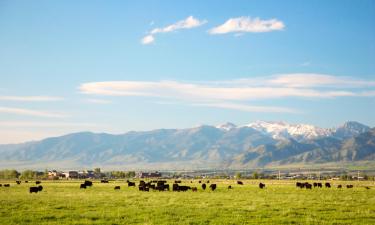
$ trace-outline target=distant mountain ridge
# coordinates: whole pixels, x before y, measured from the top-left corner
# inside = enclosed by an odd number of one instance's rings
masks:
[[[99,134],[88,132],[75,133],[28,143],[9,145],[0,145],[0,166],[7,167],[81,168],[94,166],[124,168],[158,168],[163,169],[186,168],[235,168],[264,167],[278,165],[358,161],[375,159],[375,129],[351,120],[336,128],[321,128],[306,124],[289,124],[285,122],[273,122],[257,121],[243,126],[237,126],[232,123],[227,123],[217,126],[210,126],[206,125],[185,129],[163,129],[141,132],[129,132],[121,135]]]

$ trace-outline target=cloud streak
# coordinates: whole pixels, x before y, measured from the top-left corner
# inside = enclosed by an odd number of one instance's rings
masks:
[[[257,17],[258,18],[244,17],[239,17],[235,18],[231,18],[229,19],[224,23],[223,24],[213,28],[208,31],[211,34],[219,34],[234,33],[247,33],[245,32],[258,33],[276,31],[280,31],[284,29],[285,27],[284,23],[280,20],[276,19],[263,20]]]
[[[66,114],[54,112],[41,111],[26,109],[22,108],[4,107],[0,107],[0,113],[12,114],[28,116],[40,117],[53,118],[63,118],[68,117]]]
[[[13,101],[30,102],[42,102],[57,101],[61,101],[65,99],[61,97],[51,96],[1,96],[0,94],[0,101]]]
[[[197,82],[159,81],[111,81],[83,83],[79,88],[81,93],[90,95],[109,96],[140,96],[182,101],[189,102],[197,106],[202,106],[233,109],[245,111],[260,112],[295,112],[295,110],[286,108],[257,106],[245,104],[244,102],[265,99],[298,98],[306,98],[310,99],[321,98],[354,97],[371,97],[375,96],[375,91],[371,88],[375,87],[375,81],[354,79],[350,77],[341,77],[329,75],[315,74],[286,74],[250,79],[227,80],[221,81]],[[363,88],[371,89],[364,91]]]
[[[159,28],[155,28],[149,32],[148,33],[147,35],[142,38],[141,43],[145,45],[153,43],[155,40],[155,36],[156,34],[173,32],[178,30],[185,29],[190,29],[201,26],[207,22],[206,20],[200,20],[191,16],[190,16],[185,19],[177,22],[168,26]]]

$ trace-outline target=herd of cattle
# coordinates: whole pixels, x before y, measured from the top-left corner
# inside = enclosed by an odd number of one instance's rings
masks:
[[[153,180],[148,182],[141,180],[138,185],[138,190],[141,191],[147,192],[151,190],[160,191],[170,191],[170,186],[166,180]],[[175,180],[172,186],[172,191],[177,192],[185,192],[191,189],[193,192],[197,192],[199,188],[185,185],[181,185],[181,180]],[[321,188],[323,187],[323,183],[319,182],[310,183],[306,182],[296,182],[296,187],[303,189]],[[208,180],[204,182],[200,180],[198,182],[203,190],[206,190],[207,186],[211,191],[215,191],[217,187],[217,184],[212,183]],[[29,187],[29,193],[37,193],[43,191],[43,186],[40,185],[42,181],[36,181],[35,184],[39,186]],[[85,180],[84,183],[80,184],[80,188],[85,189],[94,185],[92,181]],[[128,187],[136,187],[136,183],[126,180]],[[328,182],[324,183],[324,185],[325,188],[330,188],[334,186]],[[263,189],[267,186],[263,183],[259,183],[258,186],[261,189]],[[10,184],[0,184],[0,187],[10,187]],[[237,185],[244,185],[243,181],[237,181]],[[101,180],[101,183],[109,183],[109,180]],[[352,188],[355,186],[348,184],[345,188]],[[114,189],[116,190],[120,190],[120,186],[115,186]],[[343,188],[343,185],[339,184],[336,188]],[[20,185],[22,181],[16,181],[16,184]],[[232,185],[228,185],[228,189],[233,189]],[[365,187],[366,189],[370,189],[369,187]],[[28,183],[28,180],[23,182]],[[189,181],[192,183],[194,181]]]

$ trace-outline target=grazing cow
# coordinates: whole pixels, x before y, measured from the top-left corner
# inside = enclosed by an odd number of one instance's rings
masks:
[[[217,185],[216,184],[212,184],[209,186],[212,191],[214,191],[217,187]]]
[[[149,188],[145,186],[139,186],[139,191],[147,191],[148,193],[149,189]]]
[[[107,180],[101,180],[101,183],[109,183],[109,181]]]
[[[23,181],[26,183],[28,183],[28,181]]]
[[[181,180],[175,180],[176,185],[177,183],[181,183]]]
[[[10,184],[4,184],[4,187],[10,187]]]
[[[317,184],[319,188],[322,188],[322,183],[319,183]]]
[[[327,182],[326,184],[325,182],[325,187],[327,188],[331,188],[331,184]]]
[[[29,189],[29,193],[37,193],[39,191],[39,187],[30,187]]]
[[[134,186],[135,188],[135,182],[128,182],[128,187]]]
[[[80,189],[86,189],[86,185],[84,184],[80,184]]]
[[[174,183],[176,184],[173,184],[172,189],[172,191],[178,191],[179,189],[179,188],[178,184]]]
[[[353,188],[353,185],[346,185],[347,188]]]
[[[191,188],[193,192],[197,192],[197,187],[193,187]]]
[[[178,186],[178,191],[186,191],[192,188],[189,186]]]
[[[342,188],[342,185],[341,184],[336,187],[338,188]]]
[[[2,187],[2,184],[0,184],[0,187]]]
[[[35,182],[37,185],[41,183],[41,181],[37,181]]]
[[[21,181],[16,181],[16,182],[18,185],[21,184]]]
[[[232,189],[232,186],[230,185],[229,184],[228,189]]]
[[[306,183],[305,185],[306,189],[312,189],[312,184]]]
[[[120,190],[120,186],[116,186],[115,185],[114,190]]]
[[[94,184],[90,181],[85,180],[84,185],[85,183],[86,187],[90,187]]]
[[[259,188],[263,189],[263,187],[264,189],[266,185],[262,183],[259,183]]]
[[[205,190],[206,188],[206,184],[204,182],[202,185],[202,189]]]
[[[302,183],[298,182],[296,182],[296,187],[298,187],[302,188],[301,185],[302,187]]]
[[[237,181],[238,186],[239,185],[243,185],[243,182],[241,181]]]
[[[313,184],[314,189],[316,187],[318,187],[318,185],[315,181]]]
[[[367,186],[364,188],[368,190],[371,188]]]
[[[201,180],[199,180],[198,183],[201,183]]]
[[[42,191],[43,190],[43,186],[39,185],[38,187],[38,191]]]

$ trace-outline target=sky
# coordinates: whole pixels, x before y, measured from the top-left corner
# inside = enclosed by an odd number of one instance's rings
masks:
[[[24,142],[81,131],[120,133],[166,128],[187,128],[204,124],[216,125],[230,121],[240,126],[259,120],[311,124],[325,128],[338,126],[346,121],[356,121],[375,127],[375,1],[334,1],[187,1],[83,1],[39,1],[1,0],[0,5],[0,144]]]

